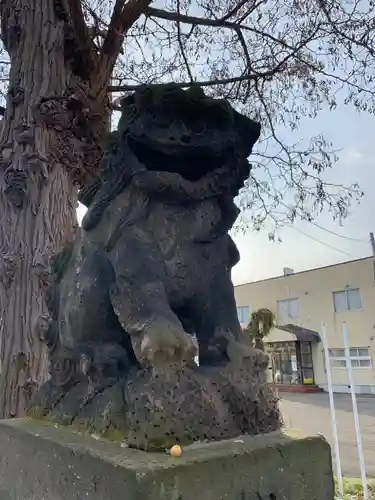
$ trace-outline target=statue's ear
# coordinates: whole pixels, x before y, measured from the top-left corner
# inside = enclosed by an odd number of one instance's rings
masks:
[[[242,150],[246,158],[251,154],[253,147],[258,140],[260,136],[261,130],[261,124],[235,111],[234,114],[234,122],[235,130],[238,140],[238,145]]]
[[[187,89],[186,92],[188,99],[189,99],[194,102],[198,102],[204,100],[206,97],[204,92],[202,88],[198,86],[194,85],[193,86]]]
[[[119,120],[118,127],[118,131],[121,133],[125,132],[134,119],[137,113],[137,105],[134,93],[132,95],[125,97],[121,100],[121,116]]]

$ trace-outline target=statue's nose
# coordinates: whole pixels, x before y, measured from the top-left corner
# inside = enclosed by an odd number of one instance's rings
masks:
[[[189,144],[191,141],[191,135],[190,131],[183,122],[174,122],[170,129],[169,139],[172,141],[175,141],[181,144]]]

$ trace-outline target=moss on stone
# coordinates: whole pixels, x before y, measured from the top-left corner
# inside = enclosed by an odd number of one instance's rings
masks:
[[[37,406],[33,406],[28,410],[26,414],[27,416],[28,417],[34,420],[42,420],[44,419],[44,415],[43,408]]]
[[[112,426],[111,425],[108,429],[107,428],[103,434],[102,433],[103,438],[112,442],[119,442],[117,443],[123,442],[127,440],[127,436],[124,433]]]

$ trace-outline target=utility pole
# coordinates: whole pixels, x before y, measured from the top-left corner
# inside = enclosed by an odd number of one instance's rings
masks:
[[[374,284],[375,282],[375,240],[374,233],[372,232],[370,232],[370,241],[372,249],[373,263],[373,270]]]

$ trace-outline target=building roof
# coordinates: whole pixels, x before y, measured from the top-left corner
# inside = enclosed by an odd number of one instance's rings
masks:
[[[302,342],[309,342],[316,343],[321,341],[319,333],[313,330],[298,325],[290,324],[285,325],[277,325],[277,329],[290,333],[298,340]]]
[[[331,268],[358,262],[366,260],[370,260],[370,259],[375,261],[375,257],[371,256],[355,259],[348,261],[341,262],[334,264],[319,267],[305,270],[296,272],[286,275],[281,275],[269,278],[258,280],[251,281],[235,285],[234,284],[235,288],[252,284],[264,282],[278,279],[283,278],[289,278],[300,274],[312,272],[317,271],[323,269]]]

